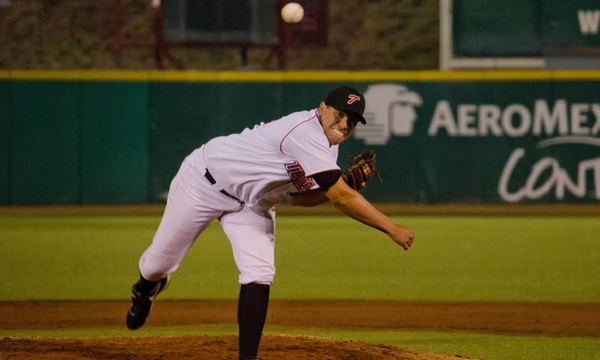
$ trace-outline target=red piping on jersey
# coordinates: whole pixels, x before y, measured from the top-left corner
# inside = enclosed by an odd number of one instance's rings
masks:
[[[317,114],[314,115],[314,116],[304,121],[303,121],[292,128],[282,139],[280,143],[280,152],[283,154],[285,154],[282,149],[282,144],[286,137],[294,130],[299,126],[302,125],[302,124],[312,120],[316,117],[317,117]]]

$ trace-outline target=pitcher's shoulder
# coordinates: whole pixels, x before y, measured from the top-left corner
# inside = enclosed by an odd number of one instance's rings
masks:
[[[291,123],[299,123],[313,119],[318,119],[317,113],[317,109],[310,109],[312,110],[307,110],[294,112],[279,119],[281,121]]]

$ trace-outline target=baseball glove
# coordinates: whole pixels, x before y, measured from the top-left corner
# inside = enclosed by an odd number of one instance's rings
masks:
[[[361,190],[365,187],[366,183],[374,174],[381,180],[375,165],[376,159],[376,154],[370,150],[365,150],[356,154],[351,165],[342,175],[343,180],[352,188],[357,191]]]

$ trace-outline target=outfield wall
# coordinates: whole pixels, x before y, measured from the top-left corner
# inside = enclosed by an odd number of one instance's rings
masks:
[[[575,56],[592,56],[592,50],[600,48],[600,3],[596,0],[540,0],[536,1],[504,0],[501,7],[496,0],[450,0],[452,9],[453,52],[455,56],[479,58],[484,57],[538,57],[570,54],[565,50],[571,50],[570,55]]]
[[[600,192],[600,72],[590,71],[570,72],[563,71],[415,72],[218,72],[0,71],[0,205],[58,204],[120,204],[164,201],[169,184],[184,156],[212,137],[240,131],[253,124],[274,119],[293,111],[315,108],[333,86],[351,84],[365,93],[367,125],[358,127],[354,137],[342,145],[339,164],[346,167],[353,153],[366,147],[377,151],[384,183],[372,183],[365,191],[366,197],[377,202],[429,203],[599,203]]]

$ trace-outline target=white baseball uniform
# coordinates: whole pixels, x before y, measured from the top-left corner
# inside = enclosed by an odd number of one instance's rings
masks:
[[[214,138],[191,153],[184,161],[171,184],[164,215],[152,243],[139,260],[140,274],[147,279],[161,277],[174,272],[194,241],[213,219],[218,219],[231,243],[236,263],[240,272],[239,280],[241,284],[271,284],[275,275],[274,256],[275,207],[287,194],[319,188],[311,176],[323,172],[340,169],[337,164],[338,145],[330,146],[317,115],[317,109],[294,113],[277,120],[257,125],[238,134]]]

